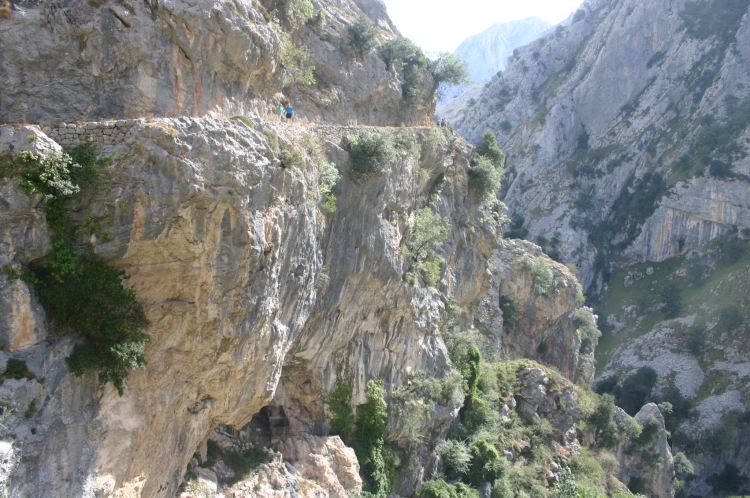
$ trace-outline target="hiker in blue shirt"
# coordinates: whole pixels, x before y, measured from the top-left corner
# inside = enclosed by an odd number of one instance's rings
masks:
[[[293,118],[294,113],[294,109],[291,102],[289,102],[286,108],[286,119],[288,120],[292,120]]]

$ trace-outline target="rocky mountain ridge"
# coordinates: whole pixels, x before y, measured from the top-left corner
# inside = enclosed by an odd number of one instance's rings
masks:
[[[493,130],[508,154],[509,174],[504,198],[515,220],[511,235],[535,240],[557,259],[576,266],[580,278],[591,293],[605,333],[599,352],[600,379],[622,390],[628,377],[653,380],[646,383],[644,398],[669,400],[678,412],[670,421],[676,450],[685,450],[696,465],[694,478],[685,497],[747,492],[747,459],[739,445],[717,443],[723,433],[746,434],[743,414],[748,410],[745,338],[749,312],[745,301],[750,197],[748,143],[750,119],[748,108],[750,2],[742,1],[712,2],[676,1],[643,2],[599,0],[586,2],[568,25],[518,51],[506,71],[493,80],[457,125],[462,134],[475,142],[487,128]]]

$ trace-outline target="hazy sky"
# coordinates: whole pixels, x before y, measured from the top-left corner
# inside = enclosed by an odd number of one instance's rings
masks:
[[[554,24],[561,22],[581,5],[582,0],[384,0],[391,18],[402,33],[430,53],[441,51],[453,51],[465,39],[499,22],[517,20],[535,16]]]

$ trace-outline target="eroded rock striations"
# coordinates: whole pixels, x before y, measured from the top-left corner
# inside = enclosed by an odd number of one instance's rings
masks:
[[[400,74],[387,70],[382,59],[374,51],[355,58],[349,48],[349,27],[362,18],[378,25],[381,38],[394,37],[396,32],[377,1],[361,2],[363,9],[350,0],[318,6],[322,22],[316,25],[307,16],[313,12],[291,8],[292,2],[235,0],[161,2],[127,0],[96,2],[81,0],[54,2],[26,0],[13,2],[14,7],[0,25],[0,41],[4,47],[0,60],[0,75],[5,83],[0,91],[0,122],[50,123],[125,118],[191,116],[228,116],[252,113],[272,114],[280,91],[296,105],[299,115],[314,120],[380,125],[411,124],[429,122],[433,107],[431,91],[426,90],[414,106],[403,106]],[[315,86],[302,83],[294,75],[306,68],[314,72]]]

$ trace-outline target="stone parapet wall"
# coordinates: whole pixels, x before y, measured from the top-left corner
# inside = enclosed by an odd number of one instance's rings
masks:
[[[44,133],[63,147],[73,147],[85,142],[89,142],[99,146],[112,146],[125,142],[132,129],[137,125],[142,125],[144,120],[135,119],[133,120],[123,120],[81,123],[80,124],[66,123],[41,127]]]

